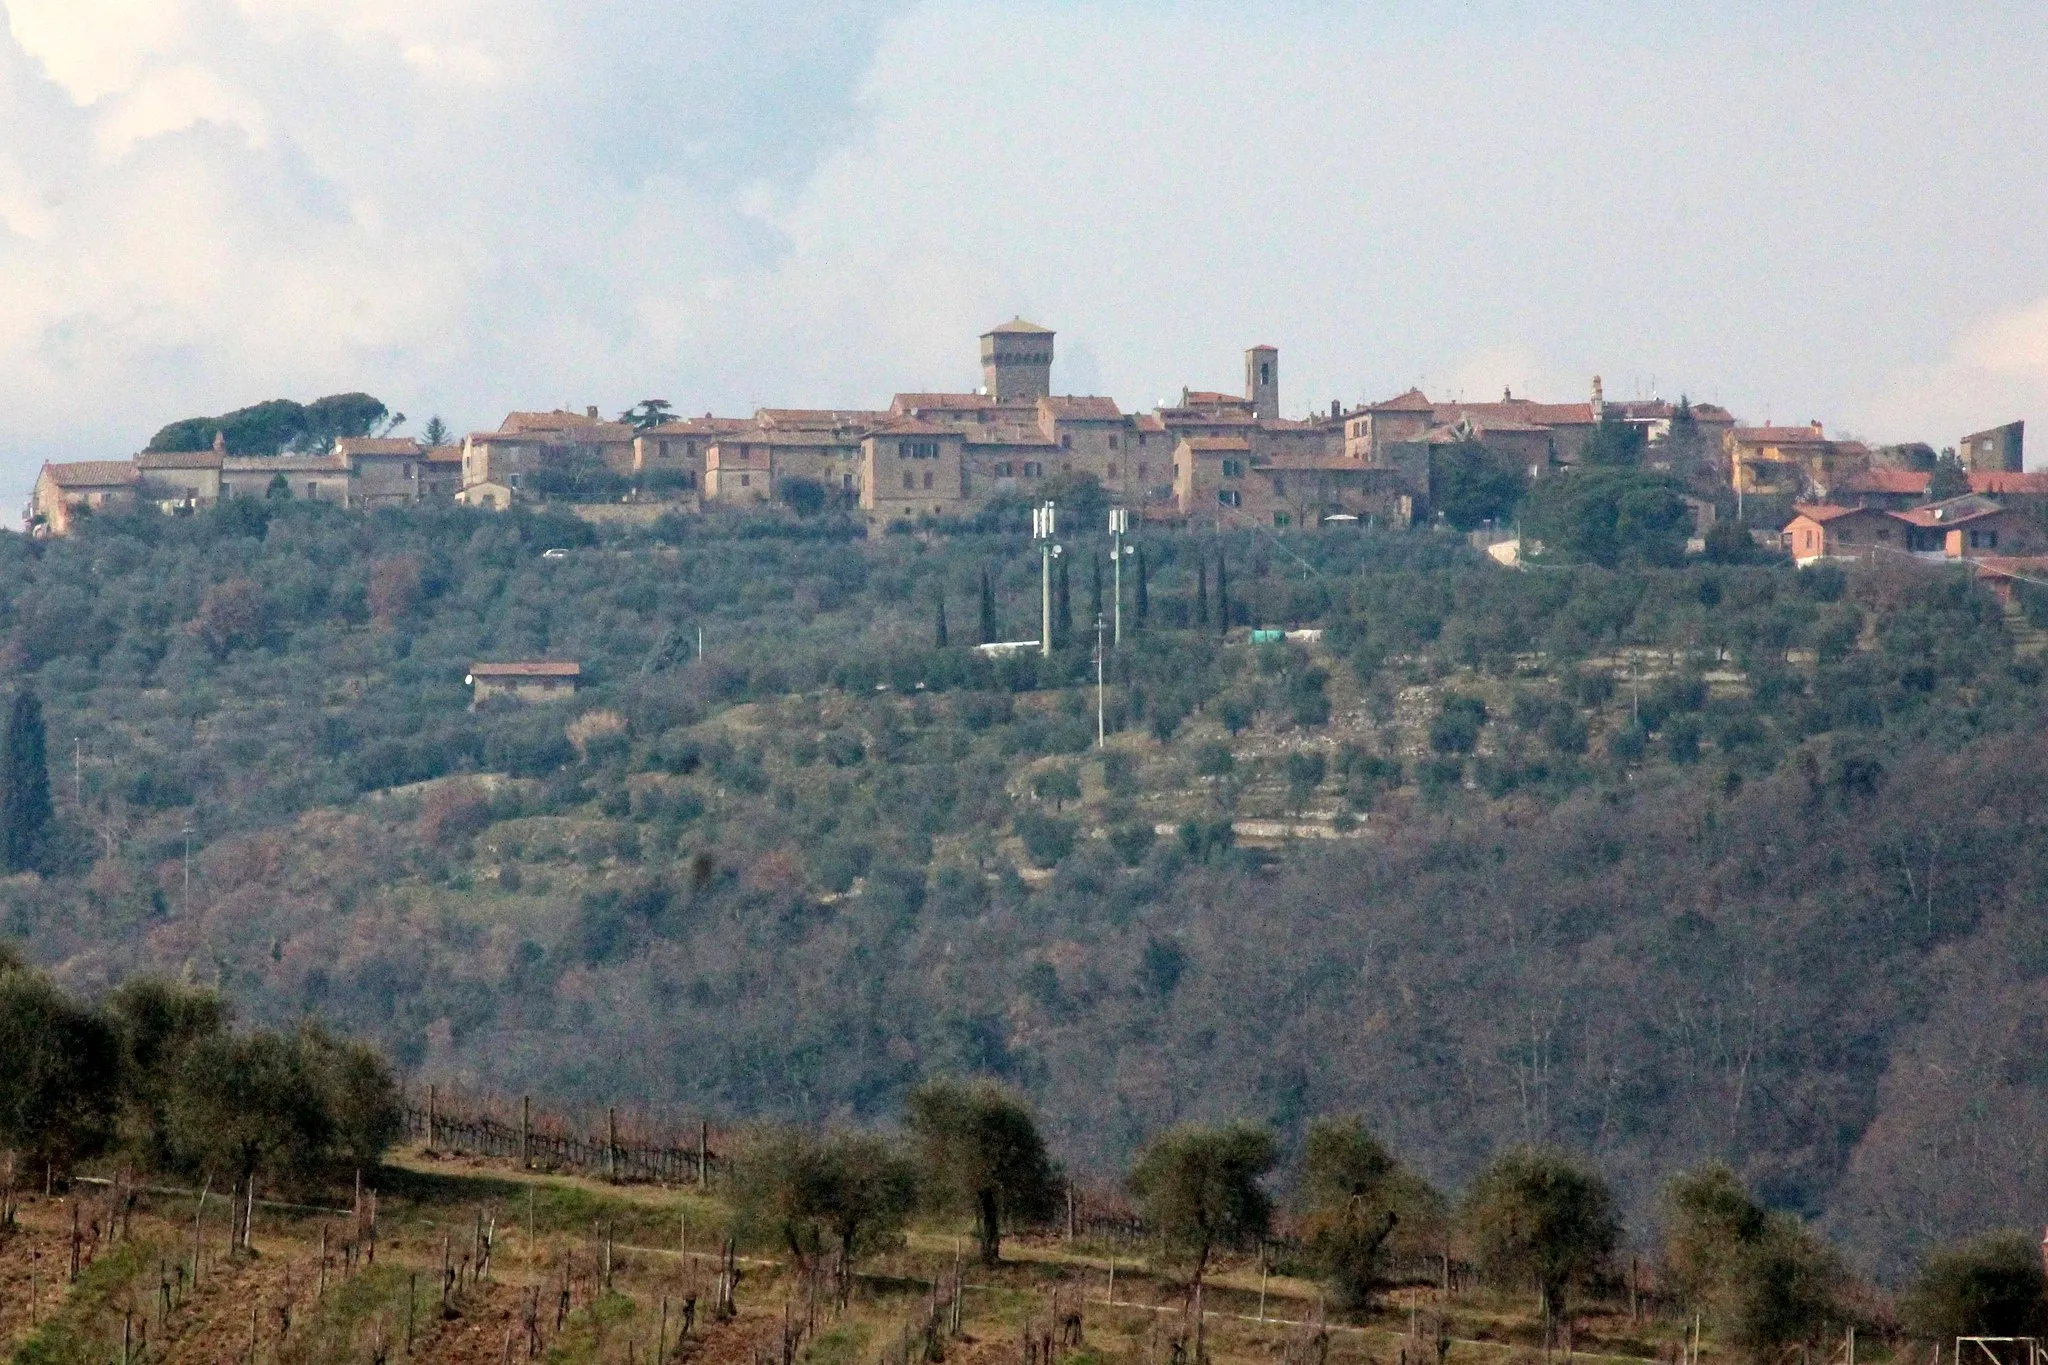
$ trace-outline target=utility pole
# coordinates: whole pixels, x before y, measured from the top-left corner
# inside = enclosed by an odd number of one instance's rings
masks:
[[[74,737],[74,806],[82,811],[82,737]]]
[[[1113,629],[1112,642],[1120,647],[1122,638],[1121,619],[1121,564],[1124,554],[1123,536],[1128,533],[1128,513],[1126,509],[1120,507],[1110,509],[1109,518],[1113,544],[1111,556],[1113,567]]]
[[[1097,640],[1095,652],[1095,661],[1097,674],[1098,750],[1106,747],[1104,691],[1104,634],[1106,624],[1102,616],[1098,615],[1095,625]]]
[[[189,820],[183,824],[182,832],[184,841],[183,872],[183,914],[189,917],[190,909],[191,858],[191,844],[193,828]]]
[[[1053,542],[1056,529],[1056,504],[1049,501],[1033,510],[1033,538],[1040,543],[1042,562],[1042,606],[1041,657],[1050,657],[1052,650],[1052,604],[1051,571],[1052,560],[1061,554],[1061,547]]]

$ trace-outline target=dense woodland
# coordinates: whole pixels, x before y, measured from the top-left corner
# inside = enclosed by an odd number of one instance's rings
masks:
[[[983,659],[968,643],[1036,635],[1038,558],[1005,528],[865,538],[828,516],[596,529],[566,515],[423,509],[364,517],[317,505],[240,502],[192,519],[101,517],[68,541],[0,540],[0,664],[12,693],[40,701],[49,815],[9,834],[0,926],[69,987],[96,996],[142,968],[230,991],[254,1023],[287,1030],[309,1014],[381,1044],[418,1078],[747,1117],[886,1122],[926,1075],[992,1074],[1031,1095],[1070,1169],[1114,1172],[1176,1122],[1258,1121],[1292,1160],[1319,1115],[1359,1113],[1425,1180],[1461,1190],[1503,1149],[1528,1142],[1574,1150],[1609,1176],[1628,1237],[1652,1237],[1670,1175],[1721,1158],[1773,1209],[1813,1221],[1863,1268],[1894,1278],[1954,1236],[2033,1221],[2048,1175],[2027,1133],[2048,1117],[2048,967],[2035,917],[2048,841],[2036,812],[2043,693],[2034,626],[1957,573],[1728,563],[1502,572],[1446,534],[1142,535],[1124,570],[1125,643],[1105,660],[1106,750],[1096,751],[1095,613],[1112,575],[1102,537],[1069,537],[1052,658]],[[576,658],[590,683],[573,705],[468,709],[473,659]],[[1251,645],[1245,627],[1321,626],[1317,643]]]

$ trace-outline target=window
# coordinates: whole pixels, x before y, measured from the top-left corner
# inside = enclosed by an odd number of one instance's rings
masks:
[[[1009,462],[999,462],[994,465],[993,473],[997,478],[1007,478],[1013,476],[1013,465]]]
[[[1285,494],[1285,485],[1284,480],[1277,476],[1273,476],[1272,481],[1273,492],[1276,496]]]
[[[750,474],[742,473],[740,476],[740,487],[750,487]]]
[[[902,476],[903,487],[907,490],[914,490],[916,486],[915,476],[913,472],[909,471],[905,471]]]
[[[1116,464],[1112,463],[1106,466],[1106,477],[1113,480],[1118,478],[1118,469]]]
[[[317,482],[308,481],[305,486],[305,496],[310,499],[315,498],[317,494],[318,486]]]
[[[854,487],[854,476],[850,473],[842,474],[842,489],[846,491],[851,491]]]
[[[1226,459],[1221,462],[1222,476],[1228,478],[1242,477],[1244,473],[1244,465],[1242,461]]]
[[[1224,489],[1218,491],[1218,500],[1220,505],[1231,507],[1241,506],[1241,493],[1234,489]]]
[[[1283,528],[1291,525],[1291,515],[1286,512],[1274,512],[1274,526]]]
[[[1108,445],[1111,450],[1115,450],[1119,448],[1119,437],[1113,433],[1108,436]]]
[[[1022,467],[1024,477],[1031,478],[1041,477],[1043,473],[1042,463],[1026,461]]]
[[[1060,440],[1062,449],[1071,449],[1072,445],[1072,437],[1070,433],[1062,433]]]
[[[413,479],[415,475],[414,466],[411,462],[406,462],[403,467],[403,478],[407,480]]]
[[[1270,371],[1270,365],[1262,362],[1259,367],[1259,381],[1262,386],[1271,384]]]
[[[1137,467],[1137,474],[1138,478],[1141,482],[1148,476],[1149,466],[1145,463],[1141,462]]]
[[[938,455],[938,444],[934,442],[899,442],[898,458],[923,459],[935,459]]]
[[[933,488],[933,472],[927,471],[923,474],[922,487],[927,490]]]

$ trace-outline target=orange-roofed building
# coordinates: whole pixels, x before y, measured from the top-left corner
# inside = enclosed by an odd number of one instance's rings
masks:
[[[78,519],[100,511],[130,507],[134,503],[138,472],[132,460],[44,463],[34,487],[27,519],[29,533],[39,536],[66,535],[73,530]]]
[[[1783,530],[1783,541],[1797,564],[1804,565],[1830,558],[1861,558],[1886,552],[1903,553],[1909,549],[1907,528],[1890,512],[1881,509],[1817,504],[1798,506],[1794,517]]]

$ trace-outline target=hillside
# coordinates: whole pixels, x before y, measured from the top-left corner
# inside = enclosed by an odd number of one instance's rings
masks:
[[[1641,1237],[1661,1178],[1708,1155],[1725,1155],[1777,1205],[1820,1219],[1865,1266],[1895,1276],[1933,1239],[2026,1222],[2048,1183],[2021,1132],[2048,1098],[2034,1054],[2046,1017],[2037,926],[2041,680],[2031,629],[1958,574],[1741,566],[1508,574],[1432,534],[1146,539],[1147,619],[1108,661],[1099,754],[1090,630],[1048,659],[985,660],[968,650],[986,569],[1003,638],[1033,633],[1037,559],[1020,536],[849,539],[824,522],[591,529],[570,519],[438,511],[356,518],[318,506],[236,504],[195,520],[102,518],[70,542],[0,541],[0,665],[44,700],[60,828],[43,873],[0,882],[0,926],[73,985],[93,990],[143,965],[219,984],[270,1022],[312,1011],[383,1043],[418,1079],[743,1116],[886,1117],[921,1075],[986,1070],[1030,1090],[1070,1163],[1113,1172],[1146,1135],[1185,1117],[1265,1117],[1293,1140],[1311,1115],[1358,1109],[1426,1176],[1455,1188],[1501,1145],[1539,1139],[1587,1151],[1618,1182]],[[572,705],[470,709],[462,675],[473,659],[576,658],[591,684]],[[1074,539],[1068,615],[1085,627],[1101,545]],[[1248,625],[1321,627],[1312,643],[1252,645]],[[933,647],[942,597],[952,644]]]

